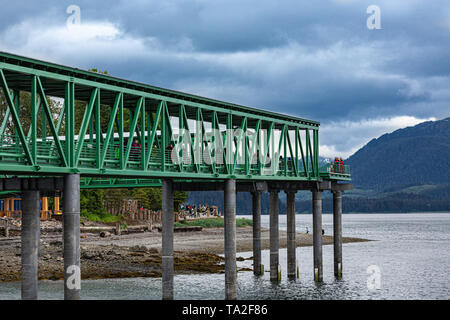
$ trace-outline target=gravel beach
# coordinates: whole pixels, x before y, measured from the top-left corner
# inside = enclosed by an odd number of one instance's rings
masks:
[[[98,233],[86,233],[81,235],[81,267],[82,279],[118,278],[137,277],[161,277],[161,233],[155,230],[147,232],[117,235],[101,238]],[[203,273],[224,273],[224,260],[222,256],[224,249],[224,241],[223,228],[206,228],[201,231],[174,233],[174,261],[176,274]],[[63,266],[61,233],[48,233],[41,235],[41,241],[39,261],[39,279],[45,279],[56,280],[63,279]],[[21,276],[20,237],[16,235],[7,239],[0,237],[0,282],[11,281],[20,281]],[[252,227],[237,227],[236,234],[237,252],[245,252],[252,251]],[[312,246],[312,234],[297,233],[297,246]],[[269,229],[262,229],[262,250],[269,249]],[[286,247],[287,235],[285,231],[279,230],[279,243],[280,249]],[[353,242],[370,241],[363,239],[343,237],[343,243]],[[332,244],[332,236],[323,235],[323,245]],[[250,269],[239,269],[239,273]]]
[[[174,250],[184,252],[200,252],[214,254],[223,254],[224,250],[224,235],[223,228],[205,228],[201,231],[197,232],[174,232]],[[84,241],[87,244],[113,244],[119,246],[125,246],[129,247],[138,245],[150,248],[161,248],[161,233],[157,232],[144,233],[115,236]],[[247,226],[236,228],[236,240],[237,252],[253,251],[253,238],[252,227]],[[312,234],[296,233],[296,240],[297,246],[311,246],[313,239]],[[262,250],[269,249],[269,229],[262,228],[261,234]],[[285,248],[287,244],[287,231],[279,230],[279,248]],[[353,242],[370,241],[364,239],[343,237],[343,243]],[[333,236],[324,235],[322,237],[324,246],[333,243]]]

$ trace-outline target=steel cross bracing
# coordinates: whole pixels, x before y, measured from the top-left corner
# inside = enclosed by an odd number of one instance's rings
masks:
[[[207,180],[220,180],[232,178],[240,180],[351,180],[348,166],[340,172],[330,172],[329,168],[319,168],[319,122],[218,101],[58,65],[0,52],[0,93],[7,101],[7,110],[0,114],[0,175],[42,175],[53,176],[68,173],[79,173],[84,177],[82,183],[85,187],[107,186],[128,187],[140,182],[149,186],[160,185],[160,178]],[[28,92],[30,96],[31,120],[20,113],[20,92]],[[47,102],[49,98],[62,102],[58,110],[52,110]],[[83,104],[83,113],[77,114],[75,106],[78,102]]]

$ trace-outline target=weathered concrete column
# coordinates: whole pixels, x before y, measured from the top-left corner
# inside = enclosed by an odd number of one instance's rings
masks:
[[[224,196],[224,232],[225,266],[225,300],[235,300],[237,296],[236,287],[237,274],[236,261],[236,180],[230,179],[225,181]]]
[[[162,182],[162,300],[172,300],[174,296],[173,284],[174,274],[173,247],[174,235],[174,214],[173,191],[173,182],[169,179],[164,179]]]
[[[270,209],[270,281],[278,281],[279,252],[279,237],[278,214],[279,216],[278,204],[279,200],[278,195],[279,190],[275,191],[273,189],[270,193],[270,206],[269,211]]]
[[[333,227],[334,249],[334,273],[336,278],[342,278],[342,191],[333,191]]]
[[[258,276],[262,275],[261,252],[261,192],[256,191],[252,193],[253,207],[252,205],[253,211],[253,269],[254,275]]]
[[[295,207],[295,191],[286,191],[287,197],[286,201],[287,207],[287,265],[287,271],[288,279],[292,280],[296,280],[296,238]]]
[[[64,269],[64,300],[80,300],[81,281],[80,258],[80,174],[69,174],[64,177],[63,210],[63,247]]]
[[[314,278],[316,282],[323,282],[323,274],[322,251],[322,191],[313,190],[313,244],[314,268]]]
[[[24,191],[22,195],[22,208],[21,253],[22,272],[21,293],[21,298],[24,300],[36,300],[38,296],[38,255],[40,226],[40,202],[39,191]]]

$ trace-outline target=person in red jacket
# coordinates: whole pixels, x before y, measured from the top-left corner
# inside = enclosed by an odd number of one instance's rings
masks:
[[[132,156],[133,160],[137,160],[138,156],[140,152],[141,144],[140,146],[139,142],[137,138],[134,138],[131,148],[131,158]]]
[[[333,169],[335,169],[332,171],[336,172],[339,172],[339,158],[337,157],[336,156],[334,162],[333,167],[334,165]]]
[[[341,173],[344,173],[344,162],[342,158],[339,158],[339,162],[340,170]]]

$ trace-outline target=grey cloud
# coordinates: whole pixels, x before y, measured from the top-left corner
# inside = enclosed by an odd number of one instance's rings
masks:
[[[20,46],[27,33],[5,35],[7,29],[24,21],[35,21],[31,25],[36,29],[65,24],[67,6],[75,2],[42,0],[38,2],[16,1],[5,4],[0,12],[0,48],[29,52],[41,58],[48,57],[62,63],[86,69],[93,67],[108,71],[117,76],[233,102],[287,113],[320,121],[324,123],[405,115],[423,118],[449,116],[450,80],[450,6],[447,0],[425,1],[403,1],[377,0],[382,12],[382,30],[369,31],[366,27],[366,8],[374,1],[323,1],[319,3],[308,1],[239,1],[235,0],[211,1],[204,0],[190,1],[98,1],[76,0],[82,11],[82,23],[107,21],[115,24],[123,33],[120,37],[138,41],[143,47],[137,51],[118,42],[105,50],[91,50],[95,44],[80,43],[72,48],[62,48],[57,44],[43,42],[39,47],[28,48]],[[339,141],[328,141],[333,145],[348,148],[358,136],[349,134],[346,144]],[[368,129],[368,135],[376,133]]]

